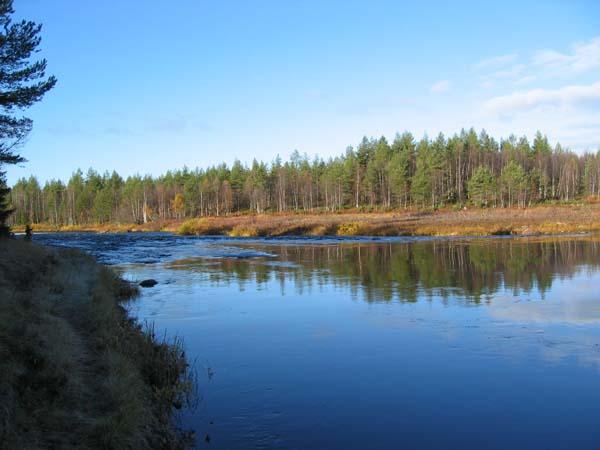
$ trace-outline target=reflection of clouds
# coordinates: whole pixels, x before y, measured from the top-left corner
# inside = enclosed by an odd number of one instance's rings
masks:
[[[380,317],[371,318],[370,323],[376,327],[393,328],[410,332],[405,336],[414,336],[421,333],[440,339],[439,344],[451,351],[467,353],[477,358],[496,360],[500,359],[529,364],[540,364],[536,361],[541,360],[550,365],[555,366],[562,364],[575,364],[600,370],[600,335],[589,335],[589,327],[574,327],[556,326],[543,329],[538,324],[527,326],[503,319],[484,319],[463,317],[460,322],[444,319],[443,310],[431,310],[432,314],[411,316]]]
[[[582,365],[587,366],[593,366],[600,370],[600,343],[595,343],[589,351],[578,355],[578,359]]]
[[[539,355],[546,361],[553,364],[560,364],[569,359],[575,359],[580,366],[593,367],[600,370],[600,336],[598,336],[598,326],[600,322],[600,299],[593,284],[583,276],[579,276],[569,282],[554,285],[551,299],[536,301],[515,301],[515,297],[497,298],[489,307],[490,316],[516,326],[520,324],[535,324],[544,328],[535,330],[528,338],[528,345],[538,349]]]
[[[515,302],[507,299],[507,301],[496,301],[490,304],[490,311],[492,316],[496,318],[518,322],[552,324],[591,325],[595,325],[600,324],[600,298],[594,295],[591,289],[582,296],[577,295],[572,298],[557,302],[551,301]]]
[[[568,340],[564,340],[557,339],[555,340],[543,338],[539,340],[542,347],[540,352],[543,359],[552,363],[559,364],[564,360],[571,357],[576,358],[580,366],[589,367],[594,367],[600,370],[600,338],[581,335],[572,335]]]

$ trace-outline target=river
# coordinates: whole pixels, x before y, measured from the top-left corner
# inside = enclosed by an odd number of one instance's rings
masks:
[[[600,237],[444,239],[418,238],[322,238],[244,239],[174,236],[166,233],[90,234],[35,234],[35,240],[44,244],[77,247],[114,266],[129,280],[156,279],[158,284],[127,305],[131,313],[142,321],[153,321],[158,329],[183,338],[188,356],[198,370],[199,405],[180,414],[183,426],[197,430],[197,448],[228,449],[599,449],[600,444]]]

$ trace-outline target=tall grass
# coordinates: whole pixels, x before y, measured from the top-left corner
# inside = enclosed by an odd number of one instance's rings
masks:
[[[547,234],[600,231],[600,202],[594,197],[583,203],[539,205],[527,208],[459,208],[455,206],[433,210],[404,209],[392,211],[370,211],[366,209],[330,212],[320,211],[297,213],[235,214],[216,217],[204,217],[184,220],[158,221],[140,225],[105,224],[56,228],[47,224],[33,225],[34,231],[79,231],[83,230],[102,232],[145,231],[169,231],[184,235],[226,235],[238,237],[311,235],[316,236],[338,235],[347,236],[367,235],[372,236],[425,235],[448,236],[454,235]]]
[[[168,341],[158,338],[151,327],[144,327],[129,317],[119,301],[137,294],[137,289],[119,278],[109,269],[96,263],[93,258],[74,250],[50,250],[23,241],[0,240],[0,386],[0,448],[44,449],[48,448],[173,449],[184,448],[189,442],[188,436],[176,427],[172,415],[173,407],[181,407],[188,401],[193,390],[193,378],[180,341]]]
[[[187,220],[172,230],[181,234],[200,235],[226,235],[239,237],[311,235],[316,236],[412,236],[495,235],[513,234],[517,235],[552,234],[600,231],[600,204],[589,204],[582,205],[549,205],[526,208],[483,209],[475,208],[457,210],[445,209],[434,211],[411,210],[390,212],[360,212],[301,214],[285,214],[241,215],[203,218]]]

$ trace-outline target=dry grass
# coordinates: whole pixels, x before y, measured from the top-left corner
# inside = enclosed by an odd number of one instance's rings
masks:
[[[104,233],[115,232],[119,233],[149,231],[161,231],[172,222],[156,221],[145,224],[115,223],[90,224],[74,225],[57,225],[49,223],[41,223],[33,224],[32,227],[35,232],[89,232]],[[12,231],[20,233],[24,232],[25,226],[22,225],[12,226]]]
[[[250,225],[235,225],[228,234],[231,237],[256,237],[260,235],[257,227]]]
[[[444,210],[432,212],[413,210],[381,213],[299,214],[283,214],[247,215],[196,219],[179,224],[172,224],[166,229],[182,234],[247,236],[280,236],[303,235],[324,236],[328,235],[349,236],[444,236],[467,235],[481,236],[490,235],[522,235],[553,234],[600,231],[600,204],[588,204],[561,206],[553,205],[522,209],[517,208],[495,209]]]
[[[24,241],[0,240],[0,374],[0,443],[3,448],[62,448],[161,449],[183,448],[186,442],[185,436],[174,427],[171,414],[173,405],[180,406],[191,390],[191,381],[180,342],[168,343],[157,338],[152,329],[144,329],[128,316],[118,301],[135,295],[137,290],[90,257],[75,250],[50,250]]]
[[[52,228],[41,225],[33,225],[34,231],[84,231],[107,232],[142,231],[168,231],[186,235],[226,235],[240,237],[309,235],[316,236],[338,235],[343,236],[369,235],[374,236],[422,235],[431,236],[476,235],[474,236],[513,234],[519,235],[552,234],[600,231],[600,204],[595,198],[578,204],[562,205],[542,205],[529,208],[502,208],[455,210],[449,208],[437,211],[425,211],[410,209],[377,213],[349,211],[338,213],[304,213],[241,214],[226,216],[197,218],[183,221],[155,222],[142,225],[107,224],[92,226]]]

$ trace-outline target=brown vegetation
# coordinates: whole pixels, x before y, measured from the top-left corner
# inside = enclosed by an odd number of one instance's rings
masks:
[[[342,236],[440,236],[467,235],[479,236],[490,235],[518,235],[551,234],[600,231],[600,206],[585,206],[554,206],[523,209],[481,209],[456,211],[448,210],[432,212],[408,211],[393,213],[356,213],[317,215],[271,215],[210,218],[185,222],[176,230],[183,234],[221,234],[233,236],[337,235]]]
[[[164,449],[183,448],[187,438],[173,424],[171,409],[187,399],[192,387],[187,364],[179,342],[168,343],[157,338],[151,328],[143,327],[130,318],[119,302],[136,294],[138,290],[84,253],[73,250],[52,250],[19,240],[1,240],[0,245],[0,405],[0,448],[59,448]]]
[[[600,203],[583,203],[568,205],[549,205],[526,208],[496,208],[484,209],[474,208],[455,210],[450,208],[436,211],[423,211],[414,209],[400,210],[395,212],[367,213],[356,212],[309,214],[278,213],[257,215],[247,214],[200,218],[183,221],[165,221],[149,223],[144,225],[110,225],[78,227],[57,227],[34,225],[34,231],[85,231],[108,232],[143,231],[168,231],[186,235],[226,235],[234,237],[279,236],[325,236],[329,235],[348,236],[436,236],[471,235],[475,236],[496,235],[524,235],[590,232],[600,231]]]

